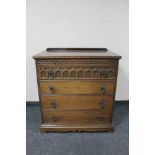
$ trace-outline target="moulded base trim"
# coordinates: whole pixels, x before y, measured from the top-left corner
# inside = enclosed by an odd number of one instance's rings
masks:
[[[41,133],[52,132],[104,132],[104,131],[108,132],[112,132],[113,130],[113,128],[111,124],[109,123],[105,123],[107,124],[100,124],[84,125],[48,125],[42,124],[40,128]]]

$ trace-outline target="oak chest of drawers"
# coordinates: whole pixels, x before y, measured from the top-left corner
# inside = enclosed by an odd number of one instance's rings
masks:
[[[33,57],[35,59],[36,65],[37,78],[39,94],[41,115],[42,123],[40,128],[41,132],[46,132],[55,131],[59,132],[76,131],[113,131],[112,123],[113,105],[114,104],[116,87],[118,67],[118,61],[122,57],[109,51],[105,48],[70,48],[66,49],[62,48],[50,48],[38,54]]]

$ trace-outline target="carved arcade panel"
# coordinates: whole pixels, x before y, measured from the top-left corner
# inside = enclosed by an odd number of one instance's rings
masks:
[[[103,64],[105,65],[96,65],[98,66],[92,65],[81,65],[83,66],[77,65],[78,66],[74,65],[75,66],[69,65],[70,66],[60,65],[56,66],[40,65],[37,66],[38,78],[38,79],[42,80],[61,79],[104,79],[108,78],[112,79],[115,78],[116,74],[116,72],[115,65]]]

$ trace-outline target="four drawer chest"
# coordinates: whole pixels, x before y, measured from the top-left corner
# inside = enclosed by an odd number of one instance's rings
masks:
[[[47,132],[65,132],[72,131],[76,132],[85,131],[113,131],[112,122],[113,106],[115,99],[116,84],[117,80],[118,66],[119,60],[122,56],[117,55],[105,48],[49,48],[44,51],[32,57],[35,59],[39,95],[41,116],[42,122],[40,129],[42,133]]]

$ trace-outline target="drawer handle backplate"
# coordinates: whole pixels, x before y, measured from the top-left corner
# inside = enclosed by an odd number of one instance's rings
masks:
[[[55,78],[55,71],[51,70],[49,71],[48,72],[48,77],[52,79]]]
[[[100,108],[104,108],[104,101],[102,100],[101,99],[98,103],[98,104]]]
[[[100,91],[102,94],[105,93],[105,86],[103,84],[100,88]]]
[[[56,87],[53,86],[49,87],[49,88],[52,94],[55,94],[55,88]]]
[[[101,78],[108,78],[109,74],[113,73],[112,72],[112,70],[108,69],[102,69],[99,73]]]
[[[104,119],[104,117],[100,116],[96,119],[98,119],[98,121],[103,121]]]
[[[56,102],[54,101],[50,103],[52,104],[51,105],[53,109],[56,109]]]
[[[50,119],[51,121],[56,122],[57,120],[58,119],[54,116],[51,116]]]

